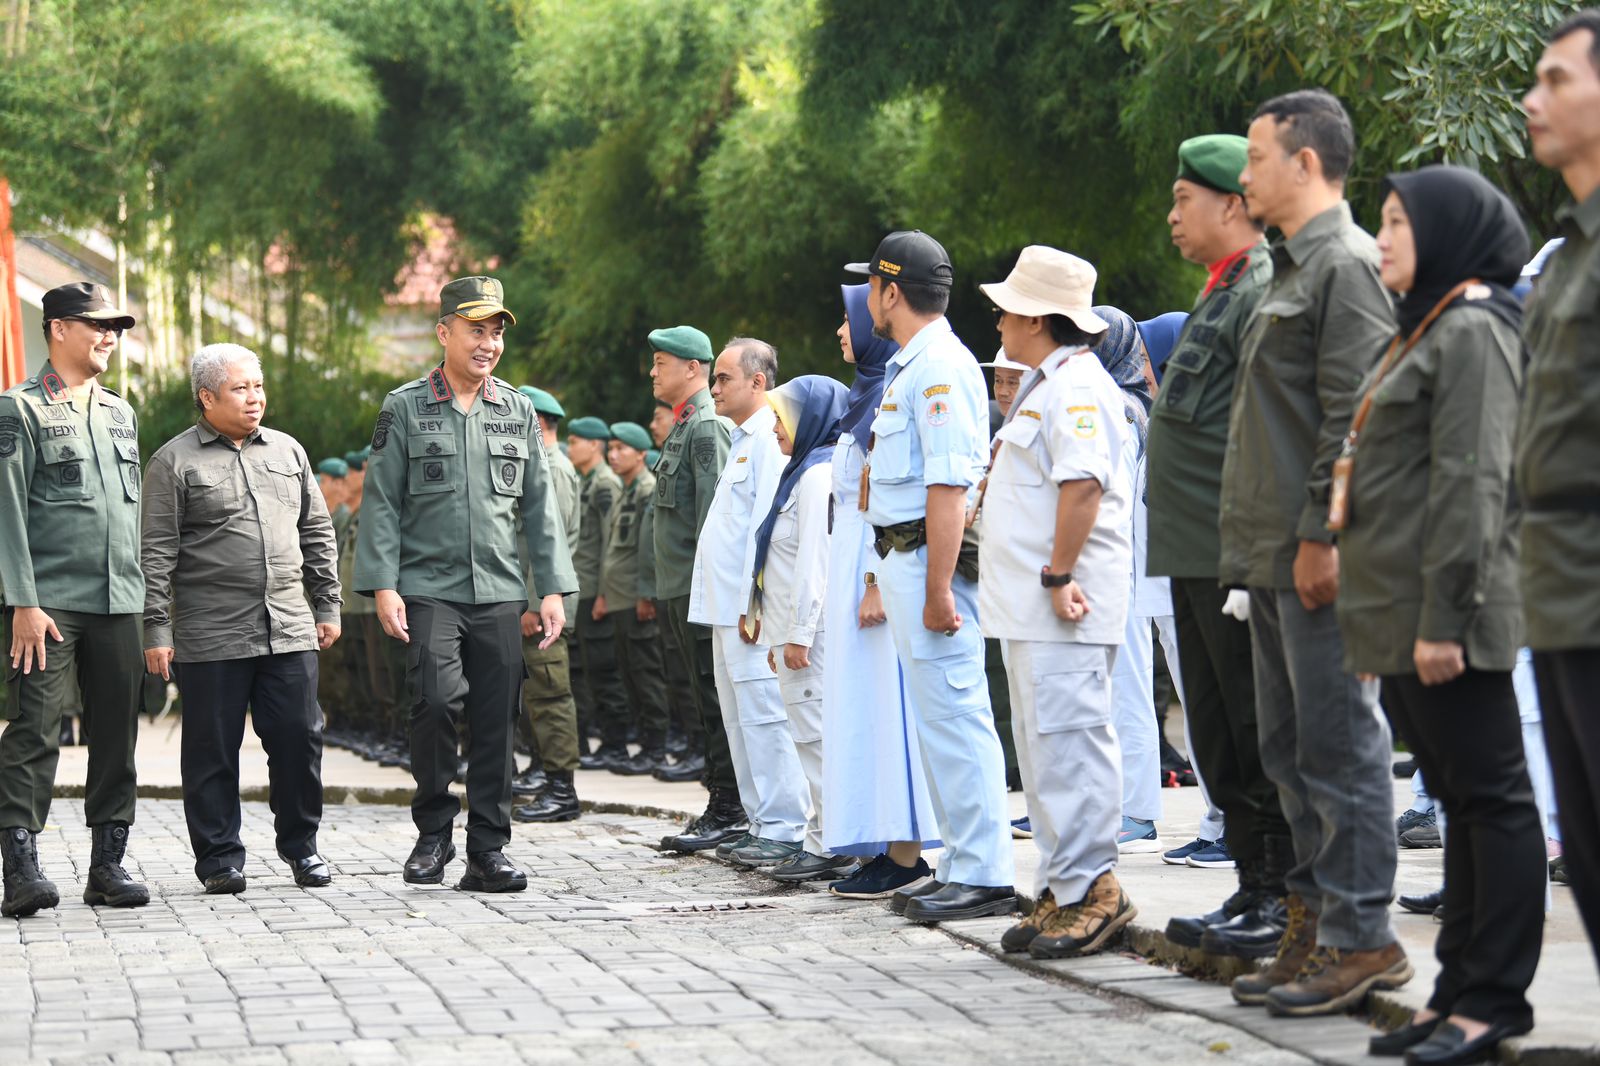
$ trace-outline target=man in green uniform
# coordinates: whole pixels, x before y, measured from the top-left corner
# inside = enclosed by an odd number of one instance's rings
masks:
[[[706,850],[746,833],[748,824],[737,786],[715,682],[710,628],[688,622],[692,574],[698,536],[707,516],[730,447],[731,427],[715,415],[706,375],[714,356],[708,336],[692,326],[679,326],[652,331],[648,338],[654,355],[650,374],[656,399],[673,405],[674,427],[663,444],[653,505],[656,591],[690,675],[690,686],[705,737],[705,768],[702,779],[710,793],[707,809],[678,835],[663,839],[664,848],[682,851]]]
[[[451,824],[461,805],[449,789],[457,767],[458,717],[470,732],[467,781],[467,870],[458,887],[473,891],[522,891],[527,879],[501,852],[510,837],[513,761],[511,737],[523,674],[521,617],[536,611],[546,647],[558,639],[566,621],[561,596],[577,589],[538,424],[528,398],[491,374],[504,351],[504,328],[515,323],[497,279],[468,276],[444,286],[436,335],[445,352],[442,363],[428,374],[389,393],[375,426],[357,549],[356,590],[374,595],[380,624],[390,637],[407,643],[412,771],[418,787],[411,807],[419,838],[403,870],[407,883],[441,883],[446,864],[455,856]],[[536,593],[531,598],[518,565],[516,541],[519,515]]]
[[[613,510],[623,487],[604,459],[610,434],[608,424],[598,417],[586,416],[569,421],[567,429],[567,455],[580,478],[580,534],[573,548],[573,560],[580,584],[578,611],[572,627],[578,662],[574,687],[582,748],[590,734],[600,736],[599,748],[581,756],[579,764],[582,769],[612,770],[629,760],[627,698],[618,672],[614,620],[593,613]]]
[[[705,762],[703,732],[687,668],[688,656],[678,651],[671,625],[663,623],[657,627],[669,707],[669,724],[666,749],[674,761],[662,765],[652,772],[657,779],[668,781],[699,781],[704,772]],[[672,406],[657,398],[648,429],[654,446],[647,453],[647,469],[654,474],[660,459],[660,448],[672,431],[675,420]],[[653,521],[652,517],[651,545],[653,553]]]
[[[528,822],[568,821],[579,817],[580,809],[573,778],[580,759],[577,715],[570,673],[571,628],[564,629],[560,639],[543,648],[537,634],[535,617],[523,615],[523,656],[527,675],[522,690],[523,715],[533,739],[533,761],[514,787],[519,793],[535,795],[531,802],[513,809],[513,819]],[[564,532],[569,543],[577,543],[580,526],[580,477],[570,461],[556,445],[558,420],[565,415],[562,406],[552,395],[531,385],[519,388],[531,401],[540,424]],[[578,596],[574,594],[566,596],[563,606],[569,617],[576,617]],[[531,574],[525,564],[524,574],[531,583]]]
[[[1373,987],[1396,988],[1413,973],[1389,917],[1397,849],[1392,820],[1391,733],[1376,707],[1376,687],[1346,674],[1334,603],[1338,593],[1338,550],[1326,520],[1333,471],[1364,374],[1377,360],[1396,329],[1390,299],[1379,277],[1377,244],[1353,222],[1343,186],[1354,156],[1354,133],[1341,102],[1324,90],[1304,90],[1261,104],[1249,128],[1247,166],[1240,179],[1250,215],[1284,234],[1272,247],[1273,277],[1247,328],[1231,413],[1220,501],[1220,582],[1248,588],[1260,756],[1263,769],[1276,786],[1293,841],[1294,863],[1287,872],[1288,920],[1278,953],[1269,969],[1234,980],[1234,999],[1295,1016],[1339,1012]]]
[[[1174,346],[1152,412],[1147,450],[1149,519],[1147,573],[1170,577],[1191,750],[1212,798],[1224,814],[1228,849],[1237,862],[1238,890],[1218,909],[1202,916],[1173,918],[1166,931],[1170,940],[1218,953],[1252,958],[1274,954],[1286,924],[1284,876],[1294,857],[1275,786],[1262,770],[1258,747],[1250,638],[1247,593],[1218,585],[1219,539],[1217,525],[1230,409],[1245,329],[1272,276],[1271,258],[1259,223],[1248,216],[1238,178],[1246,165],[1248,140],[1240,135],[1217,134],[1188,139],[1181,144],[1168,224],[1183,258],[1207,268],[1207,281]]]
[[[351,657],[354,643],[345,637],[320,653],[317,699],[326,717],[325,731],[330,727],[339,736],[354,727],[361,709],[358,694],[363,689],[354,683],[353,674],[355,667]],[[320,460],[316,465],[317,482],[332,523],[336,551],[342,561],[352,513],[348,501],[348,464],[343,458],[331,457]],[[341,608],[341,631],[348,634],[352,629]]]
[[[0,395],[0,587],[5,591],[10,637],[4,717],[9,723],[0,734],[0,844],[4,873],[3,915],[18,918],[59,903],[57,888],[45,878],[38,861],[37,838],[48,816],[58,758],[61,717],[76,686],[82,697],[83,731],[90,750],[84,808],[94,843],[83,900],[91,904],[135,906],[148,902],[147,888],[131,880],[121,866],[136,801],[135,750],[143,668],[139,623],[146,593],[139,559],[140,473],[136,415],[122,398],[99,384],[121,333],[135,324],[132,316],[114,306],[105,287],[81,281],[47,291],[42,303],[48,361],[41,373]]]
[[[1537,66],[1537,83],[1524,99],[1533,151],[1540,164],[1558,170],[1574,200],[1557,213],[1564,242],[1548,259],[1534,289],[1523,331],[1530,361],[1518,432],[1515,475],[1526,509],[1521,532],[1521,564],[1524,607],[1560,813],[1564,853],[1578,905],[1598,961],[1600,957],[1600,701],[1600,453],[1600,196],[1600,9],[1590,8],[1572,15],[1555,30]]]
[[[600,593],[593,608],[594,615],[615,621],[617,662],[641,749],[637,755],[615,763],[612,770],[624,774],[647,774],[666,764],[665,742],[669,716],[656,617],[652,500],[657,479],[645,467],[645,454],[651,442],[648,433],[636,423],[621,422],[609,426],[608,464],[624,486],[613,512],[599,582]]]

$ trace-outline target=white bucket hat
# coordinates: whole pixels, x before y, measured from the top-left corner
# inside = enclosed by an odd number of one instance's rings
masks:
[[[981,362],[977,365],[986,368],[1025,371],[1031,369],[1027,365],[1010,359],[1007,355],[1003,346],[997,350],[993,360],[986,362]]]
[[[1047,246],[1032,245],[1023,249],[1015,266],[1004,282],[979,285],[980,289],[1000,310],[1026,316],[1064,315],[1087,333],[1099,333],[1109,328],[1109,324],[1093,312],[1093,290],[1097,275],[1094,266],[1081,258]]]

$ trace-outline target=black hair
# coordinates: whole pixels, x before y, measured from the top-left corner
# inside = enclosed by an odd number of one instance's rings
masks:
[[[51,330],[51,326],[53,322],[59,320],[46,317],[42,320],[43,336],[47,347],[52,339]]]
[[[1045,317],[1050,336],[1057,346],[1072,347],[1096,347],[1105,336],[1105,331],[1090,333],[1084,330],[1068,317],[1060,314],[1050,314]]]
[[[893,280],[892,283],[899,287],[909,310],[920,315],[943,315],[947,309],[951,290],[949,285],[920,283]],[[891,279],[884,279],[884,285],[891,283]]]
[[[1591,7],[1574,12],[1553,29],[1546,43],[1554,43],[1574,33],[1584,30],[1590,31],[1592,35],[1589,56],[1591,63],[1600,74],[1600,8]]]
[[[764,387],[770,390],[778,385],[778,358],[776,350],[771,344],[755,338],[740,336],[735,336],[724,345],[724,349],[734,349],[739,351],[741,368],[746,375],[753,378],[758,372],[764,376]]]
[[[1349,172],[1354,158],[1355,142],[1352,123],[1342,103],[1327,90],[1316,88],[1295,91],[1272,98],[1260,105],[1250,121],[1269,116],[1279,125],[1278,140],[1289,155],[1310,147],[1321,161],[1323,177],[1331,182],[1342,182]]]

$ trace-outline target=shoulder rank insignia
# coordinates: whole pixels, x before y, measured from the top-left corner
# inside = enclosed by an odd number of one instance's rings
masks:
[[[46,397],[51,403],[57,403],[67,399],[70,395],[69,391],[52,369],[41,375],[40,382]]]
[[[696,408],[693,403],[686,403],[684,406],[677,419],[677,424],[686,424],[695,412]]]
[[[495,380],[492,376],[485,379],[482,386],[482,397],[490,403],[499,405],[499,395]]]
[[[1238,257],[1218,282],[1218,287],[1228,287],[1237,282],[1249,265],[1251,256],[1247,252]]]
[[[441,403],[449,401],[453,398],[453,393],[449,384],[443,373],[442,368],[435,368],[428,376],[428,383],[434,400]]]

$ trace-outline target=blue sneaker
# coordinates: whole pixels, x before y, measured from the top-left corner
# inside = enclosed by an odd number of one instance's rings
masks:
[[[1215,869],[1230,869],[1236,867],[1236,863],[1223,840],[1210,842],[1208,847],[1187,856],[1186,865],[1193,867]]]
[[[1198,837],[1188,843],[1162,853],[1162,862],[1171,865],[1186,865],[1189,856],[1212,847],[1218,842]]]
[[[833,882],[829,886],[829,892],[838,897],[850,899],[877,899],[891,897],[897,892],[919,886],[932,879],[932,870],[923,859],[919,858],[915,866],[906,868],[894,863],[886,853],[877,856],[849,878]]]
[[[1161,852],[1162,843],[1153,821],[1147,821],[1123,816],[1117,843],[1119,854],[1140,854]]]
[[[1010,825],[1012,837],[1016,839],[1031,839],[1033,835],[1030,818],[1025,816],[1011,821]]]

